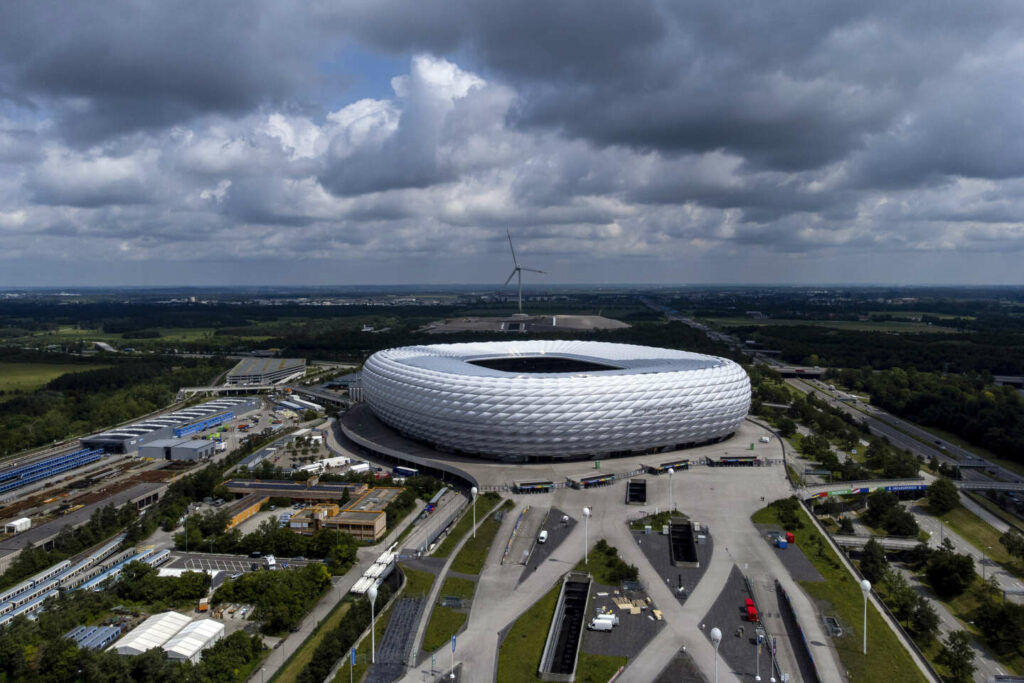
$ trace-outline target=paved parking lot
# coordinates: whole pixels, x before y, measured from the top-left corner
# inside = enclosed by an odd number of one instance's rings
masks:
[[[249,558],[245,556],[174,552],[171,561],[164,566],[174,568],[204,570],[219,570],[231,573],[251,571],[253,563],[257,565],[258,569],[263,569],[264,559]],[[301,567],[317,560],[295,560],[287,558],[276,558],[278,568],[286,563],[291,567]]]
[[[635,615],[626,610],[618,609],[611,600],[617,587],[606,586],[594,583],[591,588],[591,596],[586,618],[587,623],[596,616],[598,608],[605,612],[609,610],[619,617],[619,624],[610,631],[601,632],[584,629],[581,650],[590,653],[634,658],[665,625],[665,621],[655,619],[652,613],[658,606],[655,604]],[[602,597],[599,593],[607,594]]]
[[[675,567],[671,561],[669,543],[669,537],[659,534],[645,534],[639,531],[633,531],[632,535],[648,561],[658,574],[682,603],[700,581],[708,567],[713,551],[713,538],[709,532],[706,541],[696,545],[699,567]]]
[[[569,535],[578,521],[557,508],[550,508],[547,521],[543,528],[548,531],[548,541],[543,544],[536,544],[527,564],[519,578],[519,584],[525,580],[552,555]]]

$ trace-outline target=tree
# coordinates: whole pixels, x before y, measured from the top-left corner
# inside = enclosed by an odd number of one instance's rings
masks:
[[[790,438],[796,433],[797,429],[796,423],[788,417],[783,416],[778,421],[777,427],[780,435],[785,438]]]
[[[849,517],[844,516],[839,518],[839,531],[841,534],[845,534],[849,535],[854,533],[854,527],[852,521]]]
[[[915,639],[922,643],[928,643],[933,639],[938,631],[939,619],[937,612],[928,599],[921,595],[917,595],[917,600],[909,621],[910,630]]]
[[[968,632],[961,630],[950,634],[945,641],[937,659],[950,670],[950,679],[957,682],[963,682],[970,681],[976,667],[973,663],[975,654],[971,646],[970,636]]]
[[[865,545],[860,563],[861,572],[871,583],[875,584],[880,582],[888,569],[888,564],[884,550],[881,545],[872,537]]]
[[[947,538],[941,548],[932,555],[927,564],[925,574],[929,583],[939,596],[945,598],[951,598],[961,594],[973,582],[975,575],[973,558],[969,555],[955,553]]]
[[[895,494],[884,490],[878,490],[868,495],[867,502],[867,510],[864,514],[864,520],[871,526],[876,527],[882,525],[882,520],[889,511],[898,506],[898,499]]]
[[[1005,548],[1010,555],[1019,558],[1024,558],[1024,536],[1014,528],[1011,528],[1000,537],[1000,542]]]
[[[884,516],[882,520],[882,526],[890,535],[899,536],[916,536],[919,531],[918,525],[913,515],[902,507],[898,505],[888,511]]]
[[[955,485],[951,480],[944,478],[938,479],[928,487],[927,494],[929,507],[937,514],[943,514],[959,506],[959,494]]]

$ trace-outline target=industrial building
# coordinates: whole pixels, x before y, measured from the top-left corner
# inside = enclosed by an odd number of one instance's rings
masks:
[[[157,460],[188,461],[200,461],[211,457],[215,454],[216,442],[207,440],[187,439],[161,439],[139,447],[139,457]]]
[[[305,374],[306,360],[289,358],[247,358],[242,360],[228,373],[226,383],[230,385],[261,385],[277,383],[295,377],[299,377]]]
[[[366,484],[358,483],[319,483],[318,478],[314,476],[303,482],[280,480],[258,480],[234,479],[227,481],[224,485],[229,492],[237,494],[249,494],[256,493],[274,497],[287,497],[295,501],[325,502],[340,501],[347,494],[350,499],[354,499],[366,492],[368,488]]]
[[[289,521],[289,527],[292,531],[303,534],[312,534],[321,529],[330,529],[350,534],[358,541],[377,541],[386,534],[386,508],[403,490],[399,488],[382,487],[371,489],[343,507],[336,504],[320,504],[293,514]]]
[[[402,347],[376,352],[363,364],[362,381],[365,400],[379,420],[405,436],[445,451],[515,462],[532,462],[621,456],[677,449],[722,440],[736,431],[748,413],[751,399],[750,380],[741,366],[728,359],[676,350],[590,341],[526,340],[514,342],[491,342]]]
[[[189,661],[195,665],[200,661],[203,650],[210,647],[223,637],[225,625],[211,619],[205,619],[189,623],[168,640],[162,647],[169,659],[180,661]]]
[[[261,401],[255,397],[231,397],[213,400],[202,404],[133,423],[82,439],[82,444],[93,449],[101,449],[109,453],[129,453],[156,441],[186,436],[212,428],[259,409]]]
[[[136,656],[154,648],[161,647],[186,626],[191,622],[191,618],[177,612],[170,611],[151,616],[114,644],[110,649],[121,655],[130,656]]]
[[[255,515],[265,503],[269,502],[269,496],[265,494],[253,493],[244,496],[236,501],[228,508],[231,518],[225,529],[229,530]]]

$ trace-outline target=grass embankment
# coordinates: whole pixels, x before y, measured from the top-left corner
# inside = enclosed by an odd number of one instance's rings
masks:
[[[497,681],[531,681],[538,680],[537,674],[544,646],[557,603],[561,585],[557,584],[542,598],[529,609],[515,622],[502,643],[499,651],[498,672]]]
[[[1003,509],[983,495],[974,492],[962,491],[961,495],[967,497],[1010,526],[1015,528],[1022,533],[1024,533],[1024,521]]]
[[[450,531],[448,535],[433,553],[433,557],[448,557],[461,539],[473,527],[473,507],[470,503],[463,515]],[[483,519],[501,499],[499,495],[493,492],[489,492],[478,496],[476,503],[476,514],[477,520]]]
[[[0,362],[0,390],[9,392],[14,391],[30,392],[42,387],[52,380],[65,374],[76,373],[97,369],[110,368],[108,364],[38,363]]]
[[[499,649],[498,673],[497,681],[541,681],[537,674],[544,647],[557,604],[561,584],[559,583],[520,617],[513,625]],[[626,657],[587,653],[580,650],[575,680],[580,683],[605,683],[628,661]]]
[[[344,601],[337,604],[328,615],[307,638],[285,663],[275,676],[271,680],[275,683],[294,683],[313,657],[316,649],[327,633],[338,626],[351,607],[351,602]]]
[[[939,519],[981,552],[1010,571],[1019,575],[1021,571],[1020,563],[1016,561],[999,541],[1001,534],[994,528],[975,514],[961,505],[940,516]]]
[[[434,574],[424,571],[412,570],[403,564],[399,564],[406,579],[406,583],[403,592],[403,597],[426,597],[429,593],[432,586],[436,578]]]
[[[482,570],[491,546],[501,525],[502,524],[492,517],[484,521],[480,526],[475,537],[470,537],[452,563],[451,571],[474,575],[479,574]]]
[[[361,681],[371,663],[371,639],[365,636],[357,648],[356,664],[350,678],[355,681]],[[394,603],[392,603],[384,612],[376,615],[374,631],[377,647],[381,643],[389,621]],[[331,683],[347,683],[350,679],[349,671],[351,664],[350,654],[347,652],[338,654],[345,659],[345,663],[339,670]]]
[[[635,569],[619,558],[617,548],[608,545],[602,538],[590,552],[586,562],[582,560],[574,567],[574,571],[585,572],[589,573],[595,583],[607,586],[617,586],[624,580],[636,580],[636,573],[629,570]]]
[[[868,657],[861,653],[861,636],[837,639],[833,641],[843,665],[849,672],[851,681],[926,681],[912,658],[872,604],[868,611]],[[828,602],[843,623],[854,625],[863,624],[863,598],[858,580],[848,572],[813,524],[803,509],[796,511],[804,527],[794,531],[797,545],[824,578],[824,582],[798,581],[802,588],[814,599]],[[752,518],[755,523],[781,526],[774,508],[768,507],[757,511]]]
[[[424,637],[422,648],[424,652],[433,652],[448,643],[453,635],[459,631],[468,618],[468,613],[437,604],[433,608]],[[454,577],[448,577],[442,586],[440,593],[440,598],[451,597],[457,597],[463,600],[471,600],[475,590],[475,584],[470,580]]]

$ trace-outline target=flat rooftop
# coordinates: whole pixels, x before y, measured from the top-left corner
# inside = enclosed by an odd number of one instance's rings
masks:
[[[305,367],[306,359],[286,358],[247,358],[242,360],[228,373],[227,377],[263,375],[284,371],[292,370],[297,371]]]

